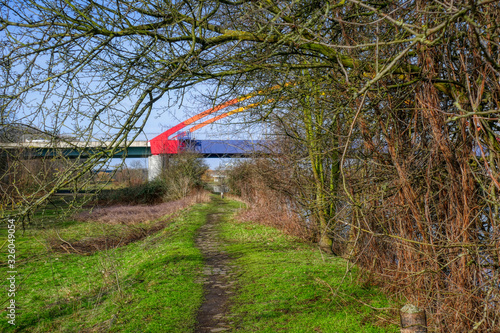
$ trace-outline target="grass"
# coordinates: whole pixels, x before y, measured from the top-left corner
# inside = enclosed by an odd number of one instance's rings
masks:
[[[17,233],[17,294],[15,298],[18,305],[15,328],[5,320],[0,320],[0,331],[5,332],[167,332],[189,332],[194,328],[197,309],[201,303],[203,290],[201,285],[195,282],[203,266],[202,258],[193,241],[197,229],[205,222],[205,218],[210,209],[209,205],[195,205],[173,221],[163,230],[139,242],[86,256],[75,254],[55,253],[47,250],[44,235],[54,232],[41,228],[28,229],[24,234]],[[62,234],[80,237],[89,230],[84,222],[66,221],[53,226]],[[6,266],[0,272],[2,280],[6,282]],[[0,231],[1,240],[6,240],[6,229]],[[5,293],[2,297],[4,310],[7,298]]]
[[[222,213],[220,232],[239,274],[230,309],[234,332],[394,332],[398,329],[380,318],[390,318],[392,314],[374,310],[370,307],[389,307],[390,303],[376,288],[360,283],[355,270],[347,270],[347,264],[343,259],[323,255],[316,249],[274,229],[249,222],[235,223],[233,213],[242,205],[238,202],[227,200],[220,206],[217,200],[209,204],[196,204],[185,210],[162,230],[145,238],[127,245],[86,255],[53,252],[48,243],[55,233],[66,239],[78,239],[119,233],[127,225],[114,225],[77,221],[66,218],[58,220],[58,209],[48,209],[38,215],[38,223],[23,233],[19,229],[16,235],[17,289],[16,301],[17,307],[16,327],[9,325],[6,320],[0,320],[0,332],[192,332],[196,323],[196,313],[203,299],[203,285],[197,282],[202,275],[203,259],[194,244],[195,235],[210,213]],[[1,297],[3,312],[0,317],[4,318],[8,299],[6,291]],[[2,259],[0,279],[7,281],[7,267]],[[7,235],[6,229],[0,229],[0,245],[4,243]],[[5,243],[1,251],[6,258]]]
[[[241,273],[231,310],[234,317],[234,332],[399,332],[397,327],[388,323],[385,319],[395,317],[390,313],[384,313],[371,308],[390,307],[389,301],[374,287],[359,282],[355,268],[347,271],[347,262],[341,258],[323,255],[315,248],[303,243],[292,237],[284,235],[276,229],[251,223],[235,223],[231,218],[227,218],[220,228],[223,237],[228,244],[226,249],[233,258]],[[234,209],[238,204],[234,202],[230,204]]]

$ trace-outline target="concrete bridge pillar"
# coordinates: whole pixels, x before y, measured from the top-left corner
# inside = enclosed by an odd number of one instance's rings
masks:
[[[160,155],[152,155],[148,157],[148,181],[152,181],[159,177],[161,175],[163,163],[162,162],[162,156]]]

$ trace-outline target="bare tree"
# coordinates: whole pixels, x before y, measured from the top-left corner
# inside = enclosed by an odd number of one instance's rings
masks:
[[[24,196],[23,214],[41,204],[58,188],[73,183],[119,149],[118,145],[134,141],[161,98],[181,99],[185,90],[201,82],[215,84],[213,102],[251,91],[270,92],[261,97],[268,107],[264,113],[250,113],[251,120],[275,119],[309,150],[309,163],[319,221],[334,222],[332,201],[343,189],[344,201],[351,201],[354,218],[348,222],[351,241],[358,241],[351,251],[362,264],[403,283],[406,296],[430,308],[436,329],[490,331],[498,322],[498,270],[499,150],[499,5],[497,1],[442,1],[426,0],[404,1],[280,1],[276,0],[136,1],[2,0],[0,12],[2,59],[1,110],[16,110],[16,119],[23,124],[37,123],[54,137],[68,127],[83,142],[94,141],[99,130],[108,133],[106,148],[62,174],[49,186],[39,183],[44,195]],[[356,162],[346,163],[354,153],[358,155]],[[421,289],[410,293],[412,285]]]

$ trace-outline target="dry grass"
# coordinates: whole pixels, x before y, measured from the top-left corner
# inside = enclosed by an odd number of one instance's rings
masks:
[[[237,196],[229,196],[229,198],[245,203],[248,208],[239,212],[236,217],[236,220],[240,222],[252,221],[266,226],[270,226],[278,229],[289,235],[297,237],[305,241],[314,241],[316,232],[308,230],[298,214],[290,211],[289,207],[284,207],[270,198],[266,198],[269,200],[261,200],[253,204],[248,202]]]
[[[97,207],[91,210],[77,214],[75,217],[78,221],[86,222],[88,221],[105,223],[110,224],[121,224],[132,225],[149,221],[154,221],[166,215],[172,214],[193,204],[207,202],[210,200],[208,192],[204,191],[198,191],[187,197],[179,200],[153,205],[116,205],[104,207]]]
[[[94,210],[81,213],[76,216],[79,221],[105,224],[112,225],[123,225],[119,232],[114,231],[102,236],[86,237],[79,240],[64,240],[58,234],[49,239],[49,245],[54,251],[68,253],[72,253],[84,255],[88,255],[98,251],[111,249],[123,246],[141,240],[150,235],[154,234],[163,229],[176,217],[181,210],[188,207],[193,204],[207,202],[211,199],[207,191],[198,191],[190,196],[180,200],[155,205],[119,206],[114,206],[92,209]],[[140,226],[136,224],[157,220],[150,227]]]

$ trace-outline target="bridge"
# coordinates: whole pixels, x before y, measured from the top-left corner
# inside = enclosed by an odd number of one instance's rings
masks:
[[[93,141],[89,142],[79,141],[69,141],[53,142],[42,140],[33,140],[33,141],[6,143],[0,143],[1,149],[20,149],[26,156],[31,158],[48,157],[63,157],[72,159],[81,158],[87,158],[98,153],[102,153],[106,156],[120,158],[124,156],[134,158],[144,158],[151,155],[150,148],[148,141],[139,141],[133,142],[128,145],[122,144],[113,146],[112,142],[100,141]]]
[[[129,143],[114,144],[106,141],[94,141],[52,142],[41,140],[34,140],[26,142],[8,143],[0,143],[0,149],[25,149],[27,156],[34,157],[52,157],[63,156],[67,158],[86,158],[99,153],[108,158],[124,157],[131,158],[148,158],[148,179],[152,180],[160,175],[163,164],[162,160],[163,156],[177,154],[186,150],[193,151],[205,158],[238,157],[247,157],[257,152],[266,152],[265,141],[259,140],[197,140],[190,138],[193,132],[225,117],[250,109],[262,103],[254,103],[225,112],[195,125],[186,131],[180,131],[203,118],[223,109],[263,93],[263,90],[258,92],[245,95],[225,102],[202,112],[176,125],[149,141],[137,141]],[[262,102],[269,103],[273,101],[272,99]],[[281,86],[274,86],[271,91]]]
[[[24,150],[27,158],[52,157],[57,157],[59,156],[72,159],[81,158],[87,158],[98,153],[103,153],[104,156],[115,158],[147,158],[153,155],[168,154],[177,154],[185,150],[189,150],[198,153],[204,158],[243,157],[247,157],[259,149],[257,147],[262,146],[263,142],[258,140],[202,140],[172,140],[174,144],[170,144],[171,151],[152,154],[150,141],[135,141],[131,143],[115,145],[111,142],[100,141],[83,142],[79,141],[54,143],[50,142],[30,142],[8,143],[0,143],[0,148],[5,149],[20,150]]]

